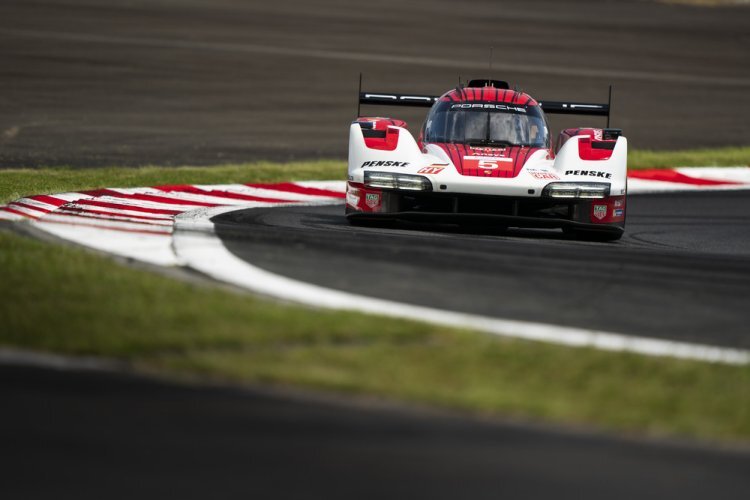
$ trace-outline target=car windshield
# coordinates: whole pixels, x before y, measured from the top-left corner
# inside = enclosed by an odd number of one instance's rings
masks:
[[[438,103],[429,114],[425,129],[425,141],[430,142],[457,143],[483,145],[516,146],[548,147],[549,134],[543,114],[537,106],[526,107],[496,103],[458,103],[445,101]]]

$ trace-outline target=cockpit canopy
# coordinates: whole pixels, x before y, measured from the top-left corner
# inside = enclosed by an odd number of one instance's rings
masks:
[[[549,134],[543,112],[538,106],[525,106],[492,102],[461,102],[441,101],[436,104],[428,115],[424,133],[424,142],[437,143],[455,143],[486,146],[523,146],[549,148]]]

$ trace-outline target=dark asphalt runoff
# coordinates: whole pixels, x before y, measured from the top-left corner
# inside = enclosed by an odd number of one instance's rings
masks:
[[[211,164],[258,159],[344,158],[347,152],[348,124],[356,114],[357,75],[363,71],[366,90],[439,94],[455,86],[459,79],[491,77],[507,80],[542,100],[606,101],[608,84],[615,85],[612,126],[622,127],[633,149],[747,145],[750,97],[750,6],[703,8],[646,0],[543,0],[508,2],[489,0],[380,0],[373,2],[275,0],[270,2],[226,0],[44,0],[1,0],[0,5],[0,166],[73,165]],[[406,110],[372,107],[362,112],[406,119],[414,129],[421,125],[425,109]],[[551,119],[554,134],[563,126],[604,125],[602,118]],[[493,47],[493,71],[489,71],[489,47]]]
[[[254,209],[232,212],[214,218],[218,234],[231,252],[257,266],[282,275],[344,291],[418,305],[503,318],[562,325],[731,347],[750,348],[750,310],[747,306],[750,285],[750,190],[715,193],[690,193],[630,196],[628,203],[627,228],[622,240],[611,243],[578,242],[565,238],[560,230],[510,230],[507,234],[464,232],[450,227],[408,226],[373,228],[350,226],[343,215],[343,206]]]
[[[491,423],[452,416],[425,416],[414,410],[368,408],[230,389],[193,388],[122,375],[0,366],[1,415],[0,498],[23,499],[243,498],[408,499],[494,499],[502,498],[611,499],[747,499],[750,452],[709,450],[693,445],[614,438],[521,425]]]

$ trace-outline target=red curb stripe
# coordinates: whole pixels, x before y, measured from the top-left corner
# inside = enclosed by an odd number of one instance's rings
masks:
[[[218,197],[222,198],[235,199],[246,201],[252,201],[274,203],[289,203],[291,200],[286,200],[274,198],[269,198],[256,196],[221,190],[211,190],[209,191],[200,189],[194,186],[186,185],[167,185],[163,186],[157,186],[154,188],[168,192],[183,192],[193,194]]]
[[[688,176],[674,170],[666,169],[651,169],[649,170],[633,170],[628,173],[629,178],[685,184],[701,186],[739,185],[744,183],[729,181],[724,181],[696,178]]]
[[[57,224],[75,226],[83,226],[91,228],[111,230],[123,232],[145,234],[157,236],[171,236],[172,232],[169,226],[169,231],[157,230],[134,229],[110,226],[88,224],[83,224],[72,222],[53,220],[48,220],[46,219],[39,222],[46,224]],[[152,226],[155,228],[163,226]]]
[[[0,207],[0,211],[1,210],[21,216],[27,218],[35,219],[39,219],[39,217],[38,216],[34,216],[21,211],[15,210],[13,208],[6,206],[2,207]]]
[[[85,199],[76,201],[76,205],[83,205],[98,206],[103,208],[124,209],[147,213],[169,215],[177,215],[185,211],[184,210],[162,209],[143,207],[121,203],[108,202],[91,199]]]
[[[157,202],[157,203],[177,205],[188,205],[210,207],[221,206],[216,203],[202,202],[189,200],[185,200],[163,196],[148,194],[139,194],[141,193],[130,194],[122,193],[107,189],[98,190],[85,192],[86,194],[98,197],[106,196],[127,199]]]
[[[345,194],[341,192],[309,187],[305,187],[291,183],[278,183],[276,184],[244,184],[248,186],[261,189],[267,189],[306,195],[340,198],[345,198]]]
[[[109,217],[119,217],[139,219],[154,221],[158,221],[171,222],[173,219],[170,214],[169,218],[146,215],[140,215],[128,214],[88,209],[71,205],[69,206],[64,206],[54,212],[57,213],[61,213],[65,212],[76,213],[89,213]]]
[[[173,221],[169,219],[159,219],[147,218],[144,220],[140,217],[136,216],[120,215],[102,212],[92,211],[77,209],[61,208],[53,213],[53,215],[62,215],[74,217],[80,217],[85,220],[101,220],[113,222],[125,222],[131,224],[142,224],[146,225],[167,227],[171,226]]]
[[[54,210],[55,209],[48,209],[42,208],[19,201],[15,201],[11,203],[10,202],[9,206],[15,206],[22,207],[27,209],[32,210],[46,214]]]
[[[58,207],[67,203],[68,201],[51,196],[47,195],[35,195],[27,197],[27,198],[44,203],[56,206]]]

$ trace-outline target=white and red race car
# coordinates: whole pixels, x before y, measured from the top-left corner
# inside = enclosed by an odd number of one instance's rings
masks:
[[[500,228],[513,227],[561,228],[581,239],[618,240],[624,232],[627,188],[627,142],[618,129],[604,128],[564,129],[552,146],[545,112],[606,116],[609,124],[609,104],[537,101],[526,93],[511,89],[507,82],[492,80],[473,80],[438,97],[413,95],[360,92],[360,104],[422,106],[430,108],[417,140],[408,132],[405,121],[389,118],[359,116],[350,126],[346,212],[349,222],[359,224],[382,219],[481,225]]]

